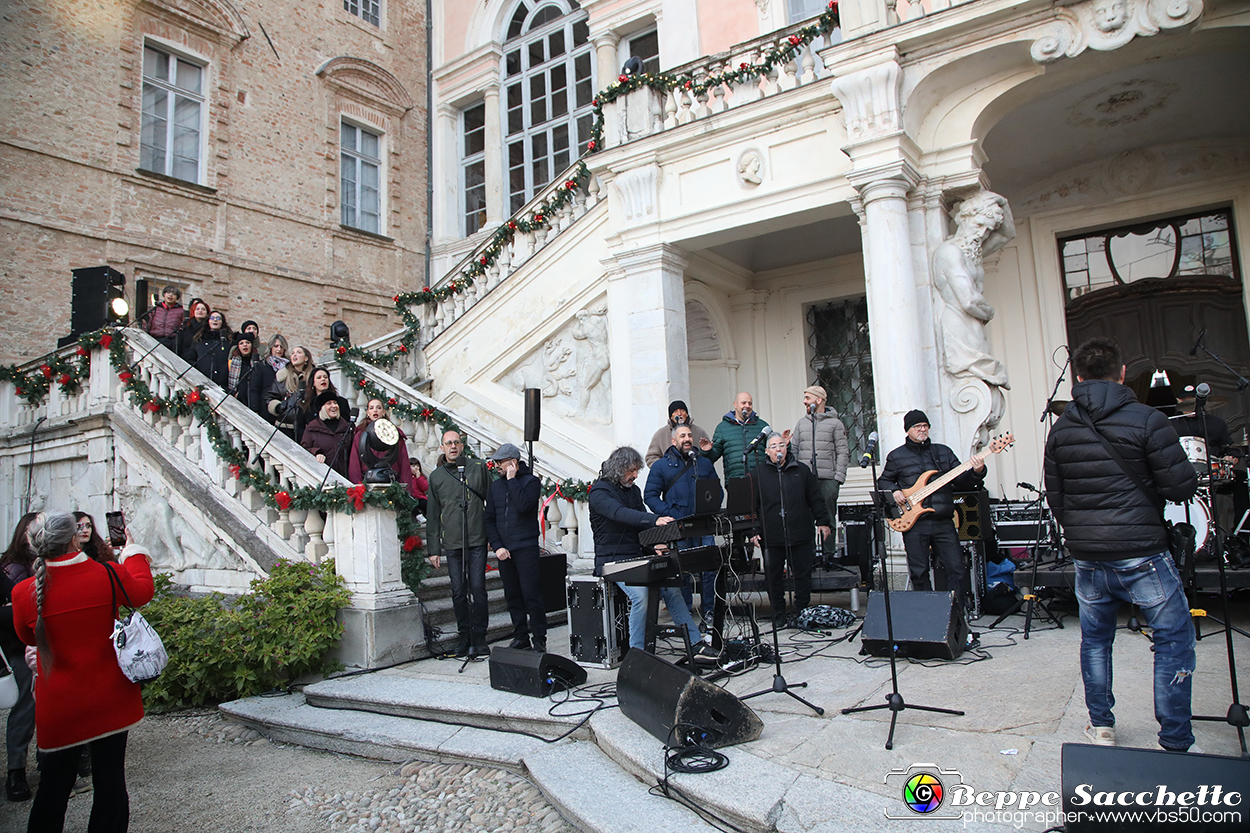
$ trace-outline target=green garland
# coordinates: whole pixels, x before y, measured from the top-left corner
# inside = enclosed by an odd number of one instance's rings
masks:
[[[38,406],[47,398],[53,384],[57,384],[65,396],[75,396],[81,392],[84,382],[90,377],[90,351],[82,346],[81,341],[76,356],[69,358],[58,355],[55,351],[44,355],[37,367],[24,369],[18,365],[0,366],[0,381],[14,382],[17,395],[23,398],[32,406]]]

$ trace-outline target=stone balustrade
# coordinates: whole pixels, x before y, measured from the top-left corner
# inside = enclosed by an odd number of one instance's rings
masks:
[[[127,332],[126,349],[133,367],[132,372],[158,396],[169,397],[178,390],[188,390],[201,385],[223,435],[233,447],[246,453],[251,466],[263,469],[275,487],[288,491],[304,487],[351,486],[349,481],[315,460],[309,453],[234,398],[230,396],[164,348],[149,351],[156,344],[145,332]],[[336,557],[336,532],[346,523],[332,511],[323,519],[319,511],[281,510],[266,503],[265,495],[237,479],[209,441],[206,425],[193,415],[177,416],[150,413],[130,403],[124,386],[109,367],[100,375],[93,366],[93,380],[103,374],[111,383],[110,395],[115,411],[127,410],[155,430],[179,454],[210,477],[213,485],[232,497],[268,530],[284,557],[316,563],[327,557]]]
[[[606,147],[611,148],[811,84],[825,78],[828,74],[819,53],[841,41],[841,30],[835,29],[802,46],[792,60],[774,67],[768,73],[737,83],[719,83],[702,90],[698,89],[709,79],[736,71],[743,65],[762,64],[773,49],[790,48],[789,37],[805,23],[736,45],[730,49],[669,70],[666,74],[677,77],[691,76],[696,84],[691,90],[679,88],[664,92],[644,87],[623,95],[604,106],[604,139]]]
[[[471,418],[420,392],[385,370],[361,363],[365,377],[389,397],[393,397],[411,407],[436,409],[450,416],[461,429],[467,447],[479,458],[486,459],[507,440]],[[579,518],[588,518],[588,505],[581,501],[553,500],[548,504],[545,519],[547,548],[578,556],[583,552],[578,534]],[[431,420],[413,420],[396,414],[391,418],[406,436],[409,454],[430,464],[437,459],[444,429]],[[345,382],[335,370],[335,386],[356,399],[351,404],[364,412],[370,396],[357,386]],[[576,480],[575,476],[536,459],[534,473],[541,478],[561,482]],[[585,541],[585,550],[589,553],[591,541]]]
[[[506,279],[543,248],[604,199],[598,177],[591,173],[589,180],[575,191],[573,199],[552,212],[544,214],[546,224],[532,231],[517,231],[510,242],[504,244],[483,275],[470,284],[466,290],[425,306],[419,315],[421,326],[421,345],[427,344],[448,328],[468,309]],[[542,213],[564,183],[577,175],[581,163],[578,162],[554,178],[511,218],[510,222],[533,221],[536,214]],[[465,269],[485,256],[493,244],[488,240],[472,251],[438,282],[431,285],[432,289],[446,287],[454,280],[460,280]]]

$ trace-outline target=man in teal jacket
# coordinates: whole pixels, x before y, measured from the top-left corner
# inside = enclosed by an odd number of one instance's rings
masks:
[[[725,414],[715,430],[710,444],[702,443],[703,456],[714,462],[724,457],[723,470],[726,479],[744,476],[755,469],[757,455],[749,454],[744,467],[743,450],[754,440],[767,432],[768,424],[753,411],[753,400],[750,393],[740,392],[733,403],[732,410]],[[762,441],[757,445],[758,457],[764,457],[764,445]]]

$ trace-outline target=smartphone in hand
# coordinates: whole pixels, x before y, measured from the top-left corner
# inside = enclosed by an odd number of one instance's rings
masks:
[[[126,525],[123,511],[106,512],[106,520],[110,545],[114,547],[123,547],[126,543]]]

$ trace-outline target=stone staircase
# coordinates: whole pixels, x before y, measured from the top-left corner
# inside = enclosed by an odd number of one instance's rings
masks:
[[[451,580],[444,563],[439,570],[433,571],[423,580],[418,595],[424,615],[424,627],[433,629],[435,649],[449,650],[454,648],[457,637],[457,628],[451,595]],[[513,629],[495,559],[491,556],[488,560],[488,569],[486,582],[489,617],[487,640],[491,644],[510,639]],[[547,614],[549,625],[554,627],[567,621],[567,609]],[[420,657],[427,657],[431,654],[424,643],[417,652]]]

